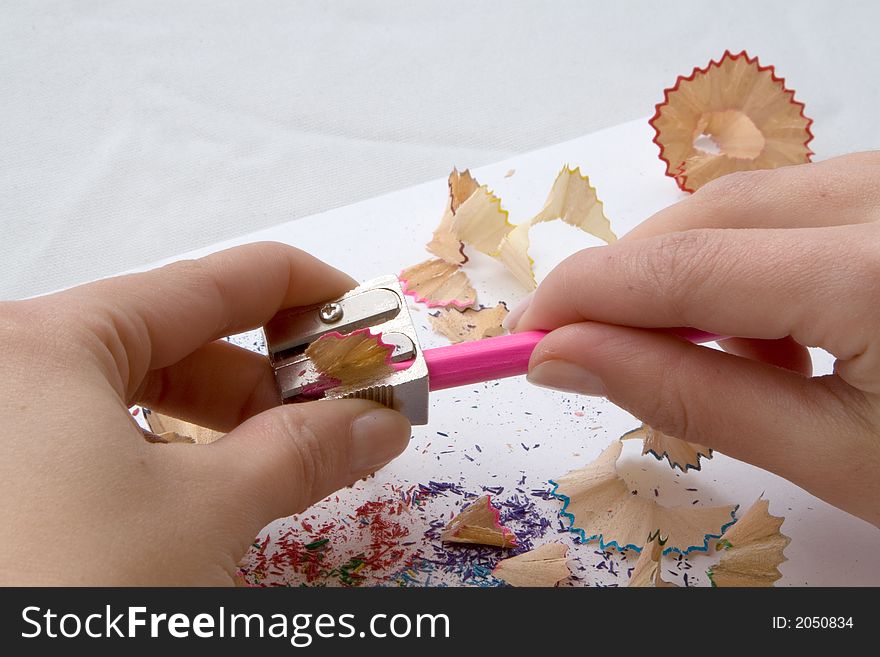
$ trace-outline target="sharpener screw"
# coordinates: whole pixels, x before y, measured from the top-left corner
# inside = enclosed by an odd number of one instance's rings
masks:
[[[332,302],[326,304],[319,309],[319,316],[322,321],[327,324],[332,324],[337,322],[343,318],[343,307],[338,303]]]

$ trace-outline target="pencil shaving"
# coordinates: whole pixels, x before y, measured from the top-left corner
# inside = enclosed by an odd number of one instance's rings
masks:
[[[813,153],[808,146],[813,137],[810,128],[812,120],[804,116],[804,104],[795,100],[793,91],[786,88],[783,79],[776,76],[774,66],[761,66],[757,58],[750,58],[744,51],[734,55],[727,50],[718,62],[712,61],[703,69],[695,68],[689,77],[680,76],[673,87],[664,91],[664,100],[656,106],[656,111],[650,122],[656,133],[654,141],[660,149],[660,157],[666,164],[666,174],[674,178],[682,190],[692,192],[714,179],[735,171],[766,169],[809,162]]]
[[[500,199],[484,185],[480,186],[467,170],[460,173],[454,168],[448,179],[449,194],[445,211],[426,249],[439,258],[408,268],[400,276],[409,281],[405,291],[432,307],[452,305],[461,308],[463,302],[476,296],[469,297],[465,287],[467,278],[457,267],[468,261],[464,251],[466,245],[499,260],[526,289],[534,289],[536,285],[532,259],[529,255],[529,231],[534,225],[557,219],[610,243],[617,239],[603,210],[603,206],[589,180],[579,169],[565,166],[557,176],[541,210],[529,220],[516,225],[509,221],[507,211],[502,208]],[[463,286],[452,291],[443,287],[447,281],[453,286]]]
[[[499,561],[492,573],[493,576],[506,582],[512,586],[519,587],[550,587],[554,586],[571,575],[566,559],[568,548],[560,543],[548,543],[528,552]]]
[[[613,243],[618,239],[611,228],[610,222],[604,213],[603,206],[587,176],[581,173],[579,167],[572,169],[566,165],[557,176],[541,211],[530,220],[531,225],[558,219],[608,243]]]
[[[693,550],[707,550],[709,538],[721,536],[724,530],[732,521],[736,506],[707,507],[664,507],[653,501],[632,493],[624,479],[617,474],[616,464],[622,449],[622,441],[616,440],[593,462],[581,469],[572,471],[555,481],[554,495],[564,501],[563,515],[569,518],[571,530],[577,532],[586,541],[598,539],[601,547],[630,548],[639,550],[645,545],[645,538],[659,526],[669,537],[663,553],[674,552],[687,553]]]
[[[480,188],[480,185],[467,168],[461,172],[454,168],[448,179],[449,193],[449,207],[454,215],[457,211],[459,206],[470,198],[476,190]]]
[[[724,587],[772,587],[782,576],[777,567],[785,561],[784,550],[791,541],[789,537],[781,533],[781,527],[784,521],[784,517],[776,517],[769,514],[769,501],[759,498],[716,545],[716,550],[722,551],[720,562],[711,568],[707,573],[713,586]]]
[[[627,587],[670,588],[678,587],[673,583],[662,580],[662,571],[661,566],[663,549],[667,541],[667,537],[660,536],[659,529],[648,536],[647,544],[640,554],[629,580]]]
[[[196,444],[196,441],[192,437],[179,434],[173,431],[168,431],[158,435],[160,442],[167,444],[179,443],[190,444]]]
[[[678,468],[685,472],[689,469],[701,470],[700,458],[712,459],[712,450],[702,445],[681,440],[658,431],[643,423],[639,428],[632,430],[621,436],[621,440],[636,439],[643,439],[643,455],[650,454],[659,460],[666,459],[672,468]]]
[[[530,243],[529,238],[530,222],[525,222],[516,226],[505,238],[499,248],[498,258],[501,262],[522,286],[530,290],[536,288],[536,282],[533,269],[534,261],[528,253]]]
[[[538,224],[558,219],[572,226],[601,239],[607,243],[615,242],[617,238],[611,229],[611,225],[604,213],[603,206],[589,180],[578,168],[573,169],[566,165],[556,177],[543,207],[539,213],[526,222],[519,224],[506,234],[498,249],[498,257],[519,282],[528,289],[534,289],[536,285],[533,269],[534,260],[528,255],[530,229]]]
[[[385,376],[393,371],[390,359],[394,346],[383,343],[380,335],[374,335],[366,328],[345,335],[335,332],[325,334],[310,344],[305,353],[317,371],[325,376],[338,381],[340,385],[350,385]]]
[[[451,223],[451,228],[454,234],[463,242],[490,256],[497,256],[501,242],[504,238],[514,227],[508,220],[508,212],[502,208],[500,199],[491,192],[485,185],[475,190],[472,195],[457,208]]]
[[[404,293],[415,298],[416,302],[422,302],[431,307],[439,307],[454,306],[461,309],[469,307],[476,303],[476,292],[465,273],[456,265],[439,258],[425,261],[405,269],[399,276]]]
[[[460,173],[456,168],[449,175],[448,182],[449,194],[444,212],[439,223],[426,247],[429,252],[452,264],[464,264],[468,259],[464,252],[464,243],[456,236],[452,225],[455,214],[459,206],[471,196],[479,187],[479,183],[473,178],[468,169]]]
[[[152,432],[162,439],[161,442],[168,443],[210,444],[226,434],[154,411],[145,414],[145,418]]]
[[[449,522],[441,533],[441,540],[445,542],[490,545],[506,548],[516,546],[516,537],[510,529],[501,525],[499,511],[492,505],[490,496],[484,495],[470,504]]]
[[[453,344],[502,335],[505,331],[501,325],[508,313],[506,305],[502,302],[496,306],[477,309],[467,309],[460,311],[453,308],[444,308],[438,311],[436,315],[429,313],[429,319],[434,331],[448,338]]]

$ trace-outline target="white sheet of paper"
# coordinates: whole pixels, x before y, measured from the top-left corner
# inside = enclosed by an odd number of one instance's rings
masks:
[[[607,402],[533,388],[520,378],[432,394],[430,425],[415,428],[411,449],[376,476],[302,516],[315,523],[398,486],[404,490],[423,481],[453,481],[476,493],[483,486],[504,486],[505,493],[546,487],[546,481],[591,461],[612,440],[639,424],[636,419]],[[641,444],[626,442],[620,469],[633,488],[666,504],[740,504],[744,510],[762,493],[770,500],[770,513],[785,516],[784,532],[792,538],[779,585],[880,585],[880,567],[872,557],[880,536],[876,528],[826,504],[776,476],[718,454],[699,471],[684,474],[639,452]],[[622,125],[475,170],[475,176],[500,196],[514,223],[525,220],[539,210],[556,175],[564,163],[579,167],[589,176],[618,235],[622,235],[651,214],[683,197],[672,180],[665,176],[646,119]],[[197,257],[229,246],[260,240],[276,240],[304,249],[362,280],[401,270],[428,257],[424,247],[442,212],[447,191],[445,178],[271,228],[180,256]],[[558,500],[536,500],[554,527],[535,544],[559,539],[570,543],[580,583],[623,583],[636,558],[627,559],[620,575],[609,576],[595,543],[576,545],[571,534],[556,533]],[[532,254],[538,280],[568,254],[600,242],[557,221],[532,229]],[[476,253],[466,267],[482,302],[490,306],[503,299],[510,307],[526,293],[498,263]],[[426,503],[412,523],[415,528],[433,519],[446,519],[461,506],[455,495]],[[412,303],[425,348],[446,343],[431,330],[421,308]],[[718,558],[710,555],[691,556],[690,582],[705,584],[704,569]],[[831,361],[827,355],[816,351],[817,369],[828,372]],[[269,534],[282,530],[289,521],[283,520],[268,528]],[[449,162],[463,169],[468,162]],[[408,540],[420,541],[417,531]],[[444,580],[456,584],[455,575]],[[431,583],[444,579],[441,572]]]

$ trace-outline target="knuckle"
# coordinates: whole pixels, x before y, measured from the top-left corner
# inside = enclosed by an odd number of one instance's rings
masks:
[[[727,203],[738,196],[752,191],[756,186],[766,182],[767,178],[773,174],[773,170],[759,170],[755,171],[740,171],[731,173],[715,179],[703,186],[694,193],[693,197],[699,199]]]
[[[860,327],[873,336],[880,334],[880,287],[870,282],[880,280],[880,250],[876,246],[880,239],[880,222],[845,228],[852,233],[852,240],[842,240],[839,246],[838,273],[835,279],[834,291],[846,300],[846,305],[853,310],[854,319],[860,319],[871,325]]]
[[[858,153],[813,164],[791,167],[798,175],[792,176],[790,196],[809,199],[820,204],[823,212],[856,211],[863,208],[872,201],[876,203],[877,197],[876,171],[872,170],[878,160],[865,153]]]
[[[210,263],[209,258],[184,260],[168,264],[163,267],[161,271],[168,274],[167,279],[177,281],[182,285],[196,289],[203,289],[206,284],[211,285],[215,284],[218,278],[216,270]]]
[[[655,245],[647,245],[640,264],[641,270],[640,274],[647,278],[647,283],[669,303],[675,315],[683,315],[686,310],[686,304],[699,297],[700,290],[712,276],[718,266],[721,247],[720,233],[713,230],[693,230],[662,236]]]
[[[677,359],[670,357],[664,367],[657,383],[656,392],[646,411],[647,422],[653,428],[675,438],[692,442],[701,442],[693,436],[694,428],[690,420],[688,409],[688,404],[680,384],[683,375],[681,359]]]
[[[804,207],[807,212],[835,212],[861,210],[868,200],[875,202],[879,198],[876,181],[876,167],[880,166],[880,150],[846,155],[821,162],[785,166],[773,169],[735,172],[709,182],[687,199],[702,212],[723,216],[725,221],[735,224],[751,221],[755,217],[772,216],[791,203]],[[821,203],[821,209],[814,206]],[[807,200],[814,201],[809,206]]]
[[[189,281],[201,275],[203,268],[200,260],[194,259],[182,260],[173,262],[163,266],[155,272],[149,272],[144,276],[150,276],[156,274],[168,274],[167,278],[170,280],[175,280],[185,285]]]
[[[222,308],[228,306],[228,300],[231,296],[228,289],[227,278],[210,257],[176,262],[165,266],[163,270],[167,275],[168,280],[174,280],[194,295],[214,297],[215,303],[205,306],[213,308]],[[223,319],[225,313],[217,313],[217,324],[214,334],[218,336],[226,334],[228,327]]]
[[[280,413],[274,414],[276,424],[272,429],[280,443],[279,450],[284,467],[285,477],[291,477],[297,482],[296,489],[302,492],[306,499],[296,501],[306,505],[314,499],[326,480],[332,474],[330,470],[331,460],[328,453],[329,448],[325,447],[326,441],[322,441],[308,421],[306,414],[299,409],[282,408]]]
[[[303,252],[294,247],[280,242],[272,241],[261,241],[252,244],[251,248],[258,252],[263,259],[278,259],[280,260],[288,258],[292,254],[299,254]]]
[[[809,167],[813,165],[798,165],[773,169],[735,172],[714,180],[698,190],[688,201],[692,204],[692,211],[698,213],[713,225],[721,227],[751,227],[761,220],[777,215],[780,209],[793,201],[815,193],[817,185],[828,184]]]
[[[871,150],[854,153],[851,153],[827,160],[821,164],[832,165],[844,165],[856,167],[869,166],[880,166],[880,150]]]
[[[864,274],[868,277],[864,280],[873,281],[880,280],[880,251],[877,247],[878,242],[880,242],[880,224],[875,223],[865,225],[867,235],[869,239],[859,241],[859,260],[864,270]],[[880,288],[875,285],[866,285],[865,288],[874,295],[875,299],[880,293]]]

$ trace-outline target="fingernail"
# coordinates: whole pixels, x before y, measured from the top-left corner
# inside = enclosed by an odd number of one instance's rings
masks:
[[[354,474],[374,471],[400,454],[407,445],[411,430],[410,423],[401,413],[387,409],[374,409],[357,416],[351,425],[350,469]]]
[[[606,390],[604,384],[598,376],[577,365],[562,360],[550,360],[539,364],[528,373],[527,380],[537,386],[592,396],[606,396]]]
[[[508,314],[502,322],[502,327],[511,332],[516,328],[516,325],[524,313],[528,308],[533,298],[534,292],[531,292],[519,302],[514,307]]]

